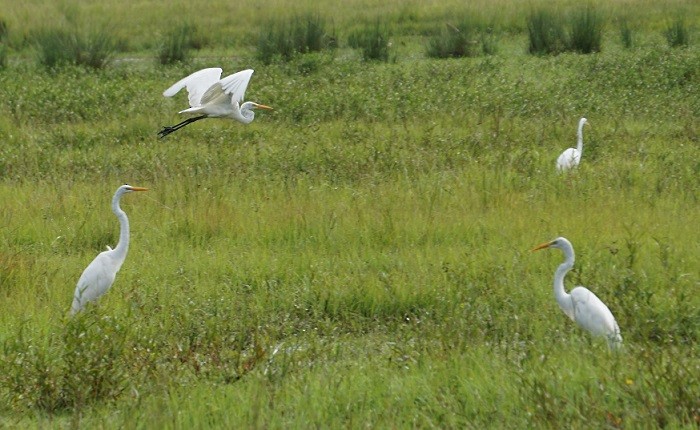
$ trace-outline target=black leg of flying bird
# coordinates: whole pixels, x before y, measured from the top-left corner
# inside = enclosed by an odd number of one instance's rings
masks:
[[[162,130],[158,134],[158,138],[163,138],[169,134],[174,132],[185,126],[194,122],[209,117],[206,115],[201,115],[201,116],[189,118],[175,125],[171,126],[164,126]]]

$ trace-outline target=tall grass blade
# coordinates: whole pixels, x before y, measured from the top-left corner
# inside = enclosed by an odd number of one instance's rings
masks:
[[[591,6],[586,6],[573,12],[571,19],[571,33],[569,41],[569,50],[580,53],[587,54],[601,51],[601,46],[603,23],[603,19],[599,12]]]
[[[348,41],[349,46],[360,49],[362,53],[362,58],[366,61],[381,61],[385,62],[389,60],[389,55],[390,45],[389,41],[390,35],[388,28],[377,19],[374,25],[365,27],[349,36]]]
[[[685,22],[684,18],[679,16],[668,26],[664,33],[665,36],[670,47],[674,48],[681,47],[687,47],[690,43],[690,37],[688,28]]]
[[[565,51],[568,45],[563,18],[559,15],[547,9],[539,9],[534,11],[529,15],[527,23],[528,33],[529,38],[528,53],[535,55],[540,55],[557,54]]]
[[[317,52],[333,48],[335,44],[335,36],[327,27],[326,21],[320,15],[309,14],[301,16],[295,16],[287,20],[274,20],[262,26],[264,30],[259,34],[256,57],[266,64],[289,61],[298,54]]]

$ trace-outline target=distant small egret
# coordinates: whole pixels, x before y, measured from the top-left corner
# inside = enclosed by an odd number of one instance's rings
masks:
[[[96,300],[108,291],[115,279],[116,275],[125,260],[129,245],[129,222],[126,214],[119,205],[122,195],[135,191],[147,191],[147,188],[135,187],[128,185],[123,185],[118,188],[113,197],[111,206],[120,223],[120,237],[117,246],[113,249],[107,246],[107,250],[102,252],[89,264],[80,277],[77,284],[71,309],[71,314],[75,314],[83,309],[86,304]]]
[[[619,327],[613,315],[609,309],[593,292],[582,286],[576,286],[569,295],[564,288],[564,277],[574,264],[575,256],[572,244],[565,237],[560,237],[555,240],[538,245],[532,251],[549,248],[557,248],[562,250],[565,256],[565,261],[555,271],[553,287],[556,300],[564,313],[581,327],[596,336],[603,336],[607,338],[608,344],[611,349],[617,349],[622,345],[622,339]]]
[[[567,171],[579,165],[581,159],[583,147],[583,126],[589,123],[586,118],[580,118],[577,133],[577,148],[568,148],[557,158],[557,169],[560,171]]]
[[[220,79],[222,68],[207,68],[193,73],[179,81],[163,92],[163,96],[172,97],[183,88],[187,88],[190,108],[178,112],[183,113],[201,114],[200,116],[192,117],[173,126],[165,126],[158,134],[159,138],[163,138],[169,134],[193,122],[206,118],[230,118],[245,124],[252,122],[254,118],[254,109],[272,109],[271,107],[253,102],[243,102],[246,89],[254,71],[250,69],[244,70]]]

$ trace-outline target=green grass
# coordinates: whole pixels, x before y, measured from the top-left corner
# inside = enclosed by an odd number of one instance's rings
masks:
[[[348,37],[348,45],[353,48],[361,50],[363,60],[368,61],[389,61],[390,55],[390,32],[378,19],[373,25],[369,25],[356,31]]]
[[[563,13],[554,6],[550,6],[534,10],[530,15],[527,22],[529,41],[528,52],[535,55],[556,54],[569,51],[584,54],[590,54],[601,50],[603,30],[603,17],[597,9],[590,5],[585,5],[573,9],[567,14]]]
[[[0,8],[3,18],[11,30],[9,43],[15,51],[25,51],[31,48],[31,35],[51,24],[56,26],[69,25],[111,24],[116,40],[125,41],[127,50],[151,54],[159,48],[163,35],[168,33],[184,19],[205,32],[208,46],[229,50],[236,56],[257,44],[257,37],[273,17],[282,20],[311,13],[316,14],[332,23],[343,39],[355,29],[373,23],[379,17],[388,24],[394,36],[428,35],[462,14],[478,16],[484,22],[495,23],[500,30],[510,34],[527,32],[526,18],[532,9],[544,5],[551,6],[552,2],[543,1],[529,2],[514,2],[510,0],[481,0],[467,3],[457,0],[434,2],[408,2],[396,0],[380,2],[366,2],[350,1],[339,4],[333,1],[297,1],[291,6],[287,1],[263,0],[253,3],[232,3],[223,0],[152,3],[125,1],[97,0],[87,5],[75,2],[58,2],[47,0],[38,0],[30,3],[0,0]],[[669,14],[680,11],[684,14],[697,15],[699,6],[695,0],[635,0],[631,3],[594,0],[587,3],[596,6],[603,16],[627,16],[642,28],[661,32],[667,27]],[[558,9],[569,10],[579,7],[580,2],[572,0],[557,0]]]
[[[47,28],[36,33],[33,37],[36,48],[38,63],[47,68],[52,69],[62,66],[71,65],[85,66],[94,69],[103,69],[111,59],[116,49],[117,43],[114,37],[108,28],[103,27],[91,30],[84,30],[69,28]]]
[[[0,16],[0,70],[4,69],[7,65],[7,50],[8,52],[7,43],[7,38],[9,31],[6,22]]]
[[[573,11],[571,19],[570,49],[576,52],[586,54],[597,52],[601,51],[603,28],[604,22],[601,14],[594,8],[589,5]]]
[[[529,43],[528,52],[535,55],[556,54],[566,51],[570,43],[567,36],[563,17],[557,12],[555,12],[548,8],[544,8],[533,11],[528,18],[528,27]]]
[[[100,71],[68,66],[48,73],[18,53],[0,74],[0,328],[0,427],[177,428],[419,427],[466,428],[693,427],[700,416],[697,344],[700,333],[698,164],[700,57],[695,44],[676,51],[652,42],[665,22],[652,12],[647,22],[634,20],[635,50],[612,43],[598,54],[534,57],[527,54],[524,32],[499,38],[499,50],[493,56],[442,60],[423,58],[425,39],[404,32],[433,28],[446,5],[430,7],[385,3],[364,7],[368,24],[380,11],[395,19],[396,62],[358,62],[358,54],[341,48],[336,56],[303,55],[288,63],[260,65],[253,51],[216,50],[221,34],[207,35],[206,53],[164,69],[148,58],[117,61]],[[247,126],[224,120],[200,121],[159,142],[155,134],[187,100],[162,98],[163,89],[193,70],[219,64],[231,71],[251,66],[256,70],[245,98],[275,107]],[[591,339],[562,314],[553,298],[550,280],[562,257],[555,251],[530,253],[532,246],[562,234],[571,239],[578,258],[566,286],[586,285],[608,304],[622,328],[625,352],[611,355],[603,342]],[[118,238],[118,225],[108,206],[116,187],[125,182],[151,189],[122,198],[131,222],[132,247],[111,291],[94,307],[74,320],[67,316],[77,277],[95,255]],[[564,177],[554,171],[557,154],[575,143],[576,121],[584,114],[589,120],[582,165]],[[19,2],[5,13],[14,38]],[[347,17],[333,21],[340,35],[352,28]],[[253,15],[241,9],[242,32]],[[70,14],[90,16],[88,6]],[[271,13],[283,5],[268,4]]]
[[[260,31],[257,47],[257,58],[265,64],[281,61],[287,62],[301,54],[314,53],[333,48],[335,38],[325,19],[314,13],[301,16],[295,16],[287,20],[276,18],[266,23]]]
[[[449,24],[443,28],[440,32],[430,38],[426,50],[426,56],[430,58],[450,58],[471,57],[483,54],[488,52],[485,36],[486,37],[484,26],[474,20],[474,18],[464,18],[456,25]]]
[[[670,47],[674,48],[679,47],[684,47],[689,45],[690,41],[689,30],[687,25],[683,17],[677,17],[667,28],[664,32],[664,34]]]
[[[631,26],[627,19],[623,17],[617,22],[621,44],[626,49],[630,49],[634,47],[636,43],[635,39],[636,39],[635,31]]]
[[[7,49],[6,45],[1,42],[3,41],[0,41],[0,70],[4,69],[7,65]]]
[[[158,50],[157,57],[158,62],[163,65],[169,65],[181,62],[186,62],[191,56],[190,51],[196,45],[197,35],[197,29],[192,25],[188,23],[182,23],[174,28],[167,34],[163,38],[161,45]]]

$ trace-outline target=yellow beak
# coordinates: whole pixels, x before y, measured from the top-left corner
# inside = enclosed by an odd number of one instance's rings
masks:
[[[551,242],[546,242],[537,246],[531,250],[532,252],[543,249],[548,248],[551,244]]]
[[[136,187],[132,186],[128,188],[132,191],[148,191],[148,189],[146,188],[140,187]]]

